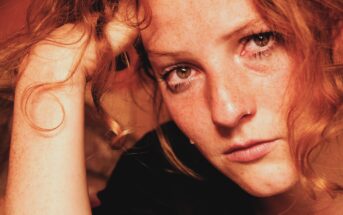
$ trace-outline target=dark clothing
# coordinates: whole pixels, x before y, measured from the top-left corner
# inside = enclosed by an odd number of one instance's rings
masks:
[[[200,154],[197,150],[173,123],[167,123],[162,127],[171,143],[178,157],[189,167],[199,173],[205,179],[199,180],[189,177],[177,172],[167,160],[163,153],[156,135],[153,131],[140,140],[135,147],[123,155],[114,171],[106,189],[98,195],[103,203],[100,207],[93,209],[93,214],[98,215],[110,214],[117,215],[201,215],[234,214],[253,214],[252,208],[253,198],[245,193],[236,185],[213,168]]]

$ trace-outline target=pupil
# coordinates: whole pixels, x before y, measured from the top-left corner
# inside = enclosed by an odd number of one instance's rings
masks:
[[[266,46],[268,43],[270,39],[270,35],[260,34],[258,35],[256,35],[258,36],[254,38],[254,42],[257,43],[255,44],[261,47]]]
[[[188,78],[191,72],[189,68],[183,67],[178,69],[177,68],[177,73],[178,77],[183,79]]]

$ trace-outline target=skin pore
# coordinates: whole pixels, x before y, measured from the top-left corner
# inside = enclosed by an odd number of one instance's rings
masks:
[[[264,198],[263,214],[275,214],[292,207],[288,212],[299,212],[299,206],[307,211],[313,202],[306,197],[298,185],[298,175],[293,163],[287,139],[286,119],[288,111],[287,106],[292,73],[297,71],[295,57],[289,54],[282,35],[265,24],[249,0],[220,0],[215,2],[207,0],[188,1],[148,0],[152,13],[150,26],[141,32],[144,45],[154,72],[158,80],[164,101],[173,119],[181,129],[196,145],[201,152],[214,166],[252,195]],[[326,208],[327,204],[319,209]]]

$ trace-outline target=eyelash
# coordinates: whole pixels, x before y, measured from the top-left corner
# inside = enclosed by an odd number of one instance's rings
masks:
[[[166,69],[162,72],[161,79],[166,85],[169,91],[175,94],[182,92],[187,89],[192,85],[192,81],[196,78],[192,77],[192,73],[196,72],[195,67],[186,63],[180,63],[170,67]],[[251,33],[250,35],[246,36],[239,40],[239,43],[243,45],[242,51],[244,50],[249,42],[253,41],[259,37],[268,37],[267,45],[268,47],[261,51],[250,53],[249,58],[257,59],[261,59],[267,57],[267,53],[268,53],[276,46],[274,45],[280,43],[284,40],[280,33],[272,31],[261,31],[258,33]],[[172,83],[168,80],[172,74],[177,72],[177,71],[185,68],[191,70],[191,75],[188,76],[191,78],[187,78],[179,82]],[[270,46],[269,43],[273,43]]]

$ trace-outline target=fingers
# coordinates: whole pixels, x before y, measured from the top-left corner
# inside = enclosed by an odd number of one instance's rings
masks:
[[[133,41],[136,38],[138,31],[135,25],[137,22],[136,17],[136,11],[135,6],[133,1],[120,1],[118,8],[118,10],[113,18],[106,24],[105,29],[105,35],[111,47],[112,51],[116,54],[123,52]]]

